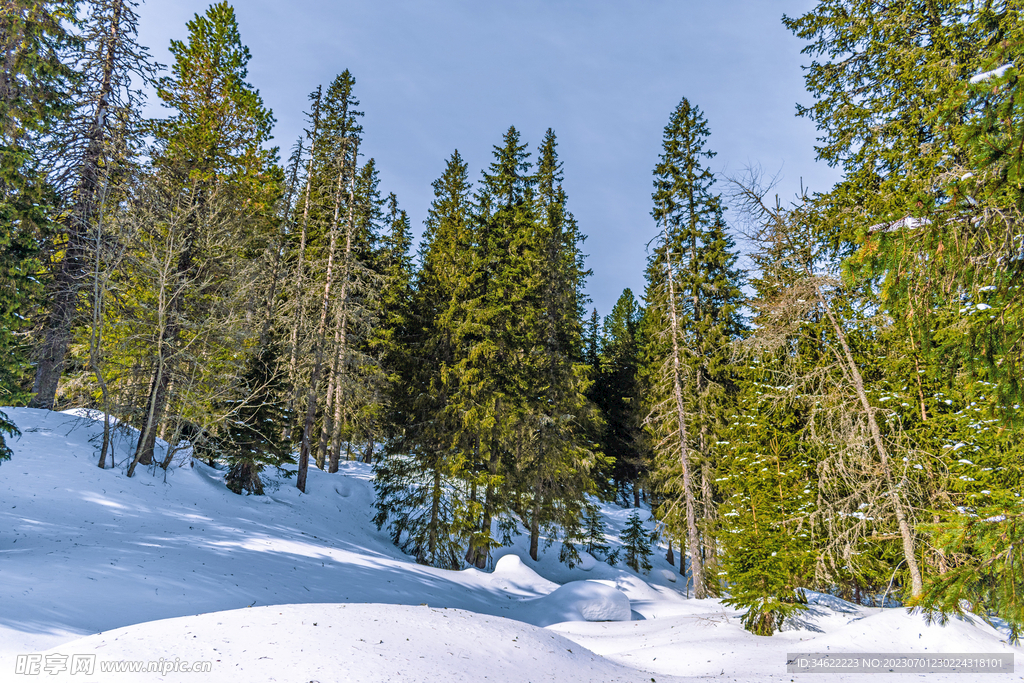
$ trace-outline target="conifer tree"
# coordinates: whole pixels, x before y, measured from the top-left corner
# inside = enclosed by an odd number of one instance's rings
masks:
[[[816,230],[821,215],[807,198],[790,209],[765,203],[766,189],[750,184],[741,186],[747,205],[761,226],[752,237],[759,248],[755,258],[764,270],[759,287],[762,297],[755,303],[759,328],[753,342],[764,351],[775,353],[778,364],[771,392],[783,400],[792,400],[794,394],[813,399],[807,414],[807,432],[817,439],[820,496],[816,514],[826,521],[829,544],[821,555],[835,557],[834,565],[850,565],[849,554],[879,527],[894,529],[887,537],[899,539],[900,563],[908,574],[911,596],[919,596],[923,584],[913,512],[920,500],[923,469],[915,468],[895,411],[885,407],[873,385],[878,375],[872,362],[880,356],[875,328],[858,323],[861,291],[843,284],[836,275],[821,266],[829,264],[827,238]]]
[[[580,249],[583,238],[569,209],[562,185],[562,166],[557,157],[555,135],[549,128],[540,147],[535,178],[537,223],[533,243],[524,245],[525,257],[534,259],[529,305],[541,308],[525,336],[535,359],[525,390],[528,395],[538,397],[528,402],[526,421],[530,441],[516,461],[517,479],[528,487],[525,497],[528,513],[522,517],[530,530],[530,556],[537,561],[540,527],[560,526],[564,535],[560,557],[571,564],[579,558],[573,542],[585,508],[585,495],[593,491],[591,473],[596,455],[587,437],[597,413],[586,394],[590,381],[583,355],[584,280],[587,274]]]
[[[20,436],[20,431],[14,423],[6,414],[0,411],[0,463],[11,458],[13,454],[4,437]]]
[[[654,450],[667,503],[661,513],[670,532],[687,540],[696,598],[706,597],[711,588],[705,573],[706,562],[714,562],[716,552],[710,526],[716,506],[712,484],[716,444],[735,390],[729,346],[742,332],[740,274],[735,268],[734,246],[725,229],[721,197],[713,192],[714,175],[702,164],[715,155],[705,147],[709,131],[702,112],[684,98],[673,113],[663,135],[663,152],[656,167],[653,215],[661,228],[660,241],[650,260],[646,298],[646,375],[651,397],[648,424],[655,436]]]
[[[355,198],[358,169],[358,151],[362,130],[356,109],[358,102],[353,93],[355,79],[347,69],[332,81],[320,105],[316,138],[311,144],[311,167],[307,182],[312,199],[308,221],[307,254],[311,266],[317,263],[319,272],[310,274],[319,283],[310,302],[310,323],[315,325],[310,336],[311,364],[305,384],[305,398],[302,407],[301,441],[296,486],[305,492],[309,456],[314,453],[321,384],[328,375],[333,378],[334,359],[340,360],[341,334],[347,324],[345,313],[353,263],[356,233],[355,218]],[[321,432],[321,443],[325,443],[333,429]],[[325,393],[334,400],[335,386]],[[338,339],[336,344],[329,343],[332,338]],[[327,453],[320,449],[321,457]]]
[[[408,357],[402,365],[395,406],[396,422],[403,426],[384,458],[375,463],[376,515],[374,519],[379,529],[388,524],[394,543],[414,553],[418,562],[445,568],[461,568],[461,546],[469,532],[469,507],[462,486],[466,479],[467,453],[472,453],[476,442],[461,431],[459,416],[448,409],[453,395],[452,370],[462,350],[456,340],[454,325],[461,305],[458,296],[463,290],[472,259],[471,190],[467,164],[456,150],[447,162],[444,174],[433,183],[434,199],[429,210],[419,254],[420,267],[417,274],[406,335]]]
[[[596,557],[600,554],[607,555],[610,547],[607,543],[606,526],[599,508],[595,504],[590,504],[585,507],[583,522],[584,531],[581,539],[587,552]]]
[[[218,445],[229,466],[225,479],[228,488],[236,493],[263,494],[263,484],[260,474],[267,465],[282,468],[285,464],[294,462],[290,454],[289,444],[281,436],[281,426],[289,419],[283,408],[281,375],[278,366],[280,348],[275,339],[260,339],[260,344],[251,354],[240,383],[241,405],[230,405],[232,418],[225,436]]]
[[[397,437],[402,428],[397,417],[397,411],[404,391],[401,378],[410,359],[409,347],[413,342],[414,321],[412,307],[414,266],[410,252],[411,244],[411,225],[406,211],[399,208],[398,200],[394,193],[390,193],[386,201],[385,232],[382,237],[375,268],[381,278],[380,309],[379,323],[372,332],[369,344],[372,354],[379,359],[380,383],[377,404],[367,457],[373,458],[374,437],[380,442]]]
[[[44,142],[56,123],[68,112],[69,95],[76,82],[76,73],[63,59],[76,42],[67,29],[74,24],[76,3],[62,0],[19,0],[6,3],[0,17],[0,45],[4,62],[0,74],[0,394],[5,402],[19,402],[27,398],[24,382],[29,365],[29,349],[25,333],[43,296],[46,282],[44,267],[45,245],[56,231],[56,206],[60,201],[47,179]]]
[[[188,41],[171,41],[171,52],[175,59],[171,76],[161,78],[157,94],[175,113],[171,118],[155,122],[152,130],[157,141],[153,162],[156,182],[170,192],[183,192],[181,200],[163,205],[180,216],[169,223],[181,231],[165,235],[166,245],[175,252],[175,267],[167,273],[170,294],[155,344],[156,357],[140,422],[140,436],[129,472],[152,461],[156,437],[163,424],[171,395],[172,381],[179,368],[182,337],[190,319],[209,316],[210,311],[194,284],[213,278],[213,270],[221,270],[220,277],[231,277],[231,267],[240,262],[220,251],[226,241],[247,245],[256,231],[270,228],[279,190],[280,172],[276,166],[276,149],[265,149],[274,119],[264,106],[258,92],[245,81],[249,52],[241,42],[233,9],[224,1],[190,20]],[[212,245],[215,229],[226,230],[230,235],[220,233]],[[221,214],[230,200],[232,214]]]
[[[603,323],[595,397],[605,422],[602,441],[602,452],[613,462],[610,474],[615,481],[620,494],[625,501],[628,489],[632,489],[634,507],[639,507],[640,499],[639,489],[647,471],[647,461],[641,431],[643,418],[638,374],[640,363],[640,325],[642,311],[631,290],[626,288]]]
[[[747,630],[757,635],[770,635],[781,628],[786,619],[805,608],[805,599],[800,589],[816,585],[815,567],[814,516],[818,490],[816,473],[817,455],[803,432],[806,425],[805,411],[810,407],[798,402],[779,402],[767,388],[776,377],[777,367],[771,354],[756,356],[744,373],[741,396],[732,420],[719,471],[722,491],[722,566],[729,589],[728,604],[746,610],[742,623]]]
[[[638,511],[634,510],[628,519],[627,524],[622,534],[621,539],[623,546],[625,564],[638,573],[647,573],[653,568],[649,560],[651,552],[651,541],[650,534],[644,527]]]
[[[453,338],[461,352],[451,371],[454,389],[447,413],[461,422],[458,428],[472,447],[469,457],[470,509],[473,520],[465,561],[482,569],[496,540],[492,535],[492,522],[511,506],[507,478],[514,465],[513,454],[521,449],[526,434],[527,390],[533,360],[527,352],[530,333],[539,329],[541,311],[530,261],[536,258],[534,180],[527,150],[514,126],[505,133],[502,146],[494,146],[494,160],[483,174],[475,196],[473,258],[456,297],[462,304],[454,313]]]
[[[61,253],[49,289],[47,321],[37,359],[32,406],[51,409],[71,339],[71,330],[78,317],[80,292],[88,281],[90,245],[97,240],[89,239],[104,204],[124,195],[115,186],[123,182],[128,164],[141,146],[142,124],[139,114],[143,100],[139,82],[152,82],[154,71],[146,49],[137,44],[137,15],[132,4],[124,0],[99,0],[90,3],[80,28],[80,42],[75,54],[78,77],[68,100],[73,109],[56,124],[50,134],[47,155],[51,165],[49,176],[60,196],[62,207]]]

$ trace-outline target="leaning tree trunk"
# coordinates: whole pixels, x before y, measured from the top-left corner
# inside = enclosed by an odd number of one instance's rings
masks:
[[[674,284],[674,276],[672,268],[669,237],[666,227],[665,234],[669,308],[673,354],[672,359],[672,380],[675,403],[680,452],[680,462],[683,472],[683,483],[687,531],[687,543],[690,556],[690,567],[694,585],[694,596],[698,599],[707,598],[707,593],[702,561],[700,540],[696,522],[696,503],[693,489],[692,472],[682,388],[681,350],[680,346]]]
[[[815,289],[842,349],[846,368],[853,383],[856,394],[867,419],[872,441],[879,458],[886,484],[892,497],[897,524],[900,534],[904,558],[911,576],[911,595],[916,598],[923,593],[923,581],[916,555],[914,534],[903,501],[898,493],[896,480],[874,411],[868,400],[862,377],[847,341],[846,335],[820,290],[816,287]]]

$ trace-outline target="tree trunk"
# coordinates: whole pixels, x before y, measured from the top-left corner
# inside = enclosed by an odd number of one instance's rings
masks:
[[[535,481],[534,492],[534,502],[531,516],[530,531],[530,556],[534,561],[538,561],[539,547],[539,524],[542,506],[542,491],[543,485],[539,475]]]
[[[683,483],[687,531],[691,573],[694,583],[694,596],[698,599],[707,598],[701,553],[701,549],[695,514],[695,499],[693,489],[690,455],[682,390],[681,348],[680,347],[674,285],[669,236],[666,226],[665,233],[667,276],[669,291],[669,306],[673,352],[672,367],[673,390],[676,406],[680,452],[680,461],[683,472]]]
[[[157,434],[163,422],[164,413],[167,405],[172,374],[172,366],[177,354],[177,345],[181,330],[180,318],[184,304],[184,290],[183,281],[192,269],[194,257],[193,251],[197,228],[194,224],[189,227],[185,242],[185,247],[180,256],[170,283],[161,283],[161,290],[170,285],[172,292],[167,306],[166,317],[160,339],[157,345],[158,358],[156,371],[153,378],[147,403],[147,413],[144,427],[141,431],[133,461],[128,470],[127,476],[131,477],[137,464],[148,465],[152,463]],[[202,197],[199,191],[194,189],[194,196],[199,195],[196,204],[202,204]]]
[[[872,440],[879,457],[885,479],[894,504],[895,514],[902,542],[903,554],[911,576],[912,597],[919,597],[923,591],[923,582],[916,556],[914,535],[903,503],[898,493],[899,486],[892,471],[887,451],[873,409],[868,400],[861,375],[847,341],[845,333],[820,290],[816,287],[815,291],[820,300],[843,350],[848,372],[853,382],[856,393],[867,418]]]
[[[321,314],[317,332],[315,360],[307,398],[307,407],[300,450],[298,473],[296,485],[301,491],[305,491],[317,404],[316,395],[323,363],[323,357],[332,283],[335,255],[337,244],[337,231],[340,208],[340,196],[344,181],[345,164],[343,159],[339,174],[335,202],[334,220],[331,227],[328,260]],[[357,147],[354,148],[353,159],[357,159]],[[352,183],[356,182],[353,168]],[[345,146],[350,143],[347,138]]]
[[[438,529],[440,512],[441,494],[441,474],[440,469],[435,469],[433,476],[433,484],[431,494],[431,507],[430,520],[428,528],[428,551],[430,562],[435,562],[438,543]]]

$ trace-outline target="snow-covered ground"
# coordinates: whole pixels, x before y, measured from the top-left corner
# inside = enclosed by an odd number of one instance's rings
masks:
[[[557,544],[536,563],[527,557],[525,539],[496,553],[493,571],[445,571],[417,565],[371,524],[373,493],[368,466],[349,462],[336,476],[311,469],[306,495],[286,479],[272,481],[266,496],[237,496],[225,488],[221,472],[199,464],[124,477],[124,466],[100,471],[94,442],[102,425],[87,418],[39,410],[4,408],[24,434],[9,441],[15,458],[0,465],[0,681],[452,681],[672,681],[707,677],[725,681],[848,681],[872,679],[872,674],[786,674],[787,652],[1020,653],[998,632],[977,619],[932,625],[902,609],[868,609],[816,594],[799,627],[764,639],[741,630],[737,614],[714,600],[686,600],[684,581],[659,552],[652,560],[656,568],[644,576],[585,557],[573,570],[557,562]],[[160,662],[166,673],[101,673],[103,662]],[[970,680],[971,674],[888,674],[886,680]],[[631,511],[608,506],[604,510],[613,540]],[[209,662],[209,673],[183,672],[182,663]],[[986,681],[1021,680],[1024,674],[984,675]],[[94,674],[70,673],[71,664],[88,669],[88,656],[93,655]],[[116,452],[119,463],[128,457],[130,444],[121,441]],[[36,665],[39,674],[21,674]]]

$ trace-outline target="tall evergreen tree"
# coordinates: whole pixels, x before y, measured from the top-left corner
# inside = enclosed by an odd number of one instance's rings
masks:
[[[419,254],[420,267],[417,273],[406,338],[408,359],[402,364],[395,407],[396,421],[403,426],[384,458],[375,463],[376,523],[379,529],[387,524],[396,544],[413,552],[421,563],[448,568],[459,568],[462,564],[460,547],[469,531],[468,503],[462,485],[466,477],[467,453],[471,453],[476,441],[462,433],[459,416],[448,409],[454,392],[452,369],[463,350],[457,342],[454,327],[460,306],[458,297],[472,261],[472,197],[467,164],[456,150],[447,162],[444,174],[433,183],[434,199],[429,210]]]
[[[712,588],[705,573],[706,562],[714,562],[716,552],[710,527],[716,506],[712,484],[716,444],[735,390],[728,346],[742,333],[740,274],[735,268],[734,246],[726,231],[720,196],[713,193],[714,174],[702,164],[715,155],[705,146],[709,131],[702,112],[684,98],[673,113],[663,135],[663,152],[655,169],[654,217],[661,228],[660,243],[651,257],[648,270],[646,334],[647,375],[651,393],[649,424],[656,437],[655,448],[662,488],[668,499],[662,515],[671,534],[687,539],[696,598],[704,598]],[[679,520],[678,511],[685,514],[685,523]]]
[[[528,334],[539,326],[541,311],[532,275],[532,258],[536,259],[534,185],[529,154],[514,126],[505,133],[502,146],[494,146],[494,160],[483,174],[475,196],[473,257],[456,294],[461,306],[453,312],[453,339],[461,351],[451,371],[454,392],[446,413],[460,423],[459,430],[469,442],[470,506],[473,530],[465,558],[468,563],[483,569],[496,540],[492,535],[492,522],[511,506],[507,478],[514,465],[513,455],[521,448],[526,436],[527,390],[533,360],[527,352],[530,341]]]
[[[525,489],[523,520],[530,530],[530,556],[538,560],[540,528],[559,526],[563,531],[562,558],[571,563],[579,556],[573,544],[585,510],[585,495],[594,491],[590,470],[596,465],[596,453],[588,438],[597,414],[586,393],[591,381],[583,355],[584,280],[588,274],[580,250],[583,239],[575,220],[567,208],[567,198],[562,185],[562,166],[557,156],[555,135],[549,128],[540,147],[535,177],[537,222],[531,244],[524,245],[524,257],[534,259],[529,306],[539,307],[533,329],[525,332],[530,347],[525,351],[535,359],[525,389],[529,399],[526,416],[529,444],[517,455],[516,478]]]
[[[20,0],[6,3],[0,16],[0,45],[4,62],[0,74],[0,392],[7,402],[19,402],[27,398],[24,382],[29,363],[26,331],[43,296],[46,280],[43,265],[46,244],[56,232],[56,205],[60,202],[47,178],[47,166],[44,162],[44,142],[62,116],[67,115],[69,96],[77,81],[75,71],[64,61],[76,42],[67,29],[76,22],[76,2],[61,0]]]
[[[300,450],[296,486],[305,492],[309,459],[315,448],[316,419],[320,406],[319,397],[325,377],[333,378],[334,358],[341,359],[339,343],[329,344],[330,339],[341,333],[347,323],[344,317],[355,245],[355,199],[358,168],[358,151],[362,130],[358,120],[358,102],[353,93],[355,79],[347,69],[333,80],[317,109],[316,137],[311,143],[311,165],[307,180],[308,194],[312,197],[309,215],[303,218],[304,230],[309,229],[306,244],[308,262],[323,269],[309,275],[319,283],[310,302],[310,323],[315,326],[310,335],[311,366],[305,381],[305,398],[301,406],[302,414]],[[325,392],[333,399],[334,390]]]
[[[178,234],[167,234],[168,245],[174,244],[176,264],[170,277],[165,323],[161,325],[148,394],[140,420],[140,436],[129,474],[139,465],[152,462],[156,437],[164,421],[181,349],[182,334],[192,316],[209,316],[209,309],[202,306],[203,296],[186,283],[229,276],[230,264],[238,262],[210,249],[213,226],[234,233],[217,237],[222,247],[226,238],[247,246],[255,230],[266,229],[278,198],[280,177],[276,165],[276,150],[262,146],[269,140],[274,119],[255,89],[245,81],[250,56],[240,37],[233,9],[224,1],[188,22],[188,41],[171,41],[172,75],[161,79],[157,95],[176,113],[170,118],[155,122],[152,129],[158,145],[152,157],[156,174],[170,191],[184,193],[181,199],[166,206],[181,215]],[[232,216],[217,215],[225,206],[225,200],[231,201]],[[216,277],[210,269],[223,271]]]

